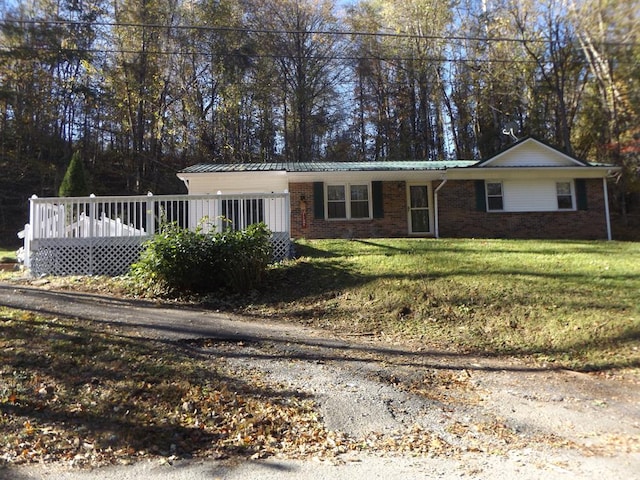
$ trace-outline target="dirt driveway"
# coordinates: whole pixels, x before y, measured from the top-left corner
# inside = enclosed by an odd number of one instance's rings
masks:
[[[199,458],[170,464],[156,460],[89,471],[66,470],[64,466],[33,466],[0,470],[0,477],[10,479],[231,479],[338,479],[411,478],[627,479],[640,478],[640,384],[637,374],[596,375],[557,370],[512,359],[472,357],[448,352],[398,346],[367,338],[335,338],[324,332],[293,325],[240,318],[208,311],[110,298],[96,295],[49,291],[39,288],[0,284],[0,305],[115,324],[151,338],[188,344],[199,352],[223,358],[236,369],[245,370],[314,399],[320,416],[327,427],[351,436],[383,446],[369,453],[348,453],[331,461],[315,460],[304,461],[281,458],[235,463]],[[424,455],[403,445],[423,441],[425,432],[431,432],[442,441],[442,449],[430,444]]]

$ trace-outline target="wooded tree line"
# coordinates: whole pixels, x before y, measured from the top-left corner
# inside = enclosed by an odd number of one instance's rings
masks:
[[[0,6],[0,164],[4,171],[1,193],[4,203],[17,196],[54,195],[74,151],[80,150],[95,193],[177,192],[176,170],[198,162],[343,161],[478,158],[490,156],[514,141],[507,128],[520,137],[532,134],[571,154],[591,161],[610,162],[626,166],[618,185],[621,209],[637,184],[640,149],[640,1],[632,0],[359,0],[341,5],[327,0],[25,0]]]

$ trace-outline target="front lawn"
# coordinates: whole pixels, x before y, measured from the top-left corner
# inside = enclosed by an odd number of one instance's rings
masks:
[[[640,243],[610,242],[459,239],[368,239],[297,241],[295,259],[272,266],[261,290],[232,295],[218,292],[194,300],[206,308],[232,311],[261,320],[264,316],[330,329],[340,334],[374,336],[422,349],[439,348],[493,355],[510,355],[532,357],[550,365],[587,371],[640,367]],[[125,295],[132,279],[117,279],[68,277],[51,280],[51,288],[85,289],[108,295]]]
[[[11,250],[0,248],[0,262],[13,261],[17,260],[16,259],[16,250]]]
[[[269,289],[241,306],[244,313],[281,317],[350,334],[386,335],[400,341],[421,342],[427,347],[440,346],[490,354],[532,355],[543,361],[583,370],[640,366],[640,247],[639,243],[499,240],[376,239],[347,241],[341,240],[301,241],[296,246],[299,258],[274,268]]]

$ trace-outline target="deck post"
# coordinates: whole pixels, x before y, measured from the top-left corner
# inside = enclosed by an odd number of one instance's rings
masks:
[[[30,214],[29,219],[31,227],[30,231],[31,239],[35,238],[34,237],[34,230],[40,226],[41,224],[37,214],[37,209],[34,201],[38,198],[37,195],[33,194],[30,199]]]
[[[291,213],[291,207],[289,190],[287,189],[284,191],[285,195],[285,209],[281,214],[284,220],[285,231],[289,233],[291,232],[291,216],[290,211]]]
[[[221,199],[222,192],[218,190],[217,193],[216,206],[218,214],[216,224],[216,231],[218,232],[222,232],[224,227],[225,219],[224,219],[222,214],[223,210],[222,205],[222,197]]]
[[[150,236],[154,236],[156,228],[155,225],[155,209],[152,191],[147,193],[146,212],[146,221],[147,231]]]

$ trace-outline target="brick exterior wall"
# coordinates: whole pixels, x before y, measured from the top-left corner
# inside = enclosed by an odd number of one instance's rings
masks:
[[[586,179],[587,210],[552,212],[495,212],[477,211],[476,206],[475,181],[448,181],[438,194],[439,212],[439,235],[444,238],[523,238],[546,239],[607,239],[602,179]],[[327,220],[314,218],[313,183],[290,183],[289,188],[291,199],[291,234],[293,238],[363,238],[408,237],[406,186],[405,181],[384,181],[383,186],[384,218],[360,220]],[[303,206],[306,211],[306,225],[303,226]]]
[[[360,220],[327,220],[314,218],[313,191],[313,183],[290,183],[289,188],[291,203],[291,237],[296,238],[372,238],[395,237],[406,237],[408,233],[408,227],[406,193],[406,185],[404,181],[389,181],[382,184],[384,217]],[[305,207],[306,217],[306,225],[303,225],[303,207]],[[306,205],[301,202],[303,197]]]
[[[587,210],[552,212],[492,212],[478,211],[476,207],[475,181],[448,181],[438,194],[439,210],[439,233],[441,237],[517,238],[552,239],[607,239],[607,234],[603,188],[601,179],[587,179],[586,183],[587,197]]]

